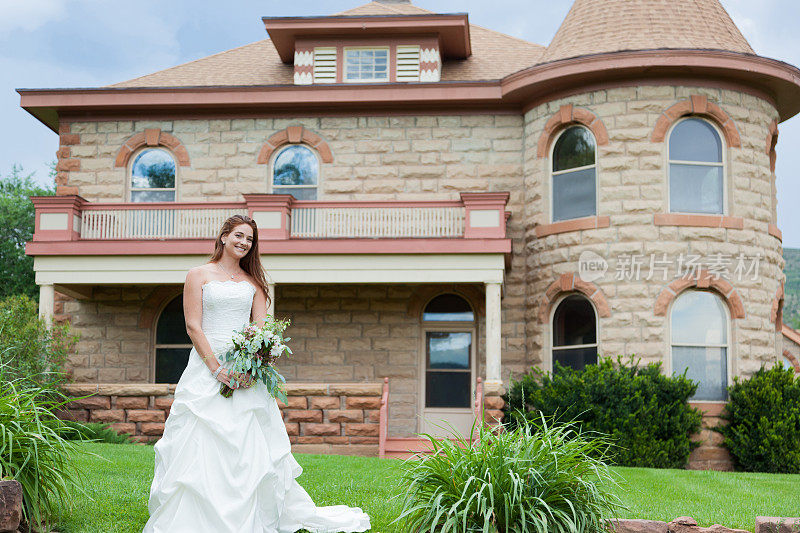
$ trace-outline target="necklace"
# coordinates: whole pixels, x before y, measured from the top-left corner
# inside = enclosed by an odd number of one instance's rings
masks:
[[[235,279],[235,276],[229,273],[225,268],[221,266],[221,264],[217,262],[218,263],[215,263],[223,272],[229,276],[232,280]]]

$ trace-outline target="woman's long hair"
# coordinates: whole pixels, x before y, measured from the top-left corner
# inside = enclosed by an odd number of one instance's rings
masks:
[[[265,294],[268,307],[270,304],[270,298],[268,286],[262,265],[260,259],[260,255],[258,245],[258,232],[256,223],[249,216],[236,214],[230,217],[223,224],[217,236],[214,246],[214,251],[208,262],[217,263],[222,256],[223,250],[222,238],[226,235],[230,234],[236,226],[243,224],[249,225],[253,232],[253,242],[247,254],[239,260],[239,264],[242,269],[252,277]]]

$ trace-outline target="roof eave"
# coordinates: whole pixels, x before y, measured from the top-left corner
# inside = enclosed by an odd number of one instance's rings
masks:
[[[283,63],[291,63],[294,57],[295,41],[300,37],[360,37],[394,35],[438,34],[440,42],[442,58],[453,59],[465,59],[471,55],[471,48],[468,15],[464,13],[451,14],[399,15],[314,17],[262,17],[265,28]]]
[[[530,102],[545,99],[552,93],[563,93],[571,89],[605,84],[610,86],[623,81],[649,79],[715,80],[750,88],[769,99],[777,108],[782,122],[800,112],[800,69],[781,61],[751,54],[719,50],[675,49],[635,50],[594,54],[538,64],[505,77],[502,81],[504,99]]]

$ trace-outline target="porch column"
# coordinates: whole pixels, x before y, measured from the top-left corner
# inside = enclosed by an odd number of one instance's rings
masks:
[[[275,283],[268,283],[268,290],[269,302],[267,311],[270,315],[274,316],[275,308]]]
[[[501,283],[485,283],[486,336],[486,385],[502,386],[501,373]]]
[[[39,316],[44,320],[48,327],[52,326],[52,321],[54,310],[54,286],[51,284],[40,285]]]

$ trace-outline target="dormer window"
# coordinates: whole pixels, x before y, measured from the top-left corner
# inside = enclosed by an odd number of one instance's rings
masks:
[[[295,85],[364,83],[438,82],[442,77],[442,61],[467,59],[471,54],[468,20],[466,14],[432,14],[426,15],[350,16],[320,17],[264,17],[263,22],[282,61],[287,64],[294,63],[294,81]]]
[[[345,82],[352,83],[365,82],[363,83],[376,82],[384,82],[389,81],[389,50],[387,46],[386,48],[344,48],[344,73],[343,77]]]

